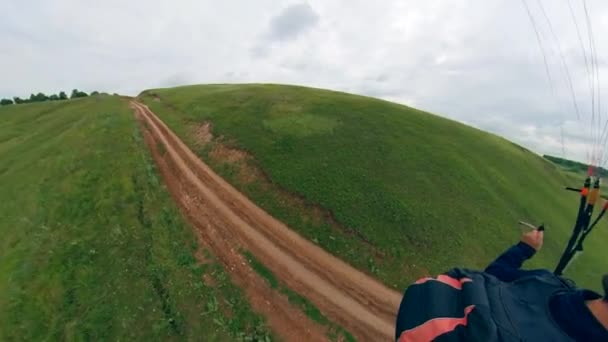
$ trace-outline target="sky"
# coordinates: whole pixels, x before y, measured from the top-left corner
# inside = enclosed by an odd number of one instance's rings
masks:
[[[541,154],[546,153],[587,162],[600,151],[602,127],[608,117],[601,95],[605,93],[608,37],[600,33],[608,32],[608,2],[600,0],[372,0],[225,0],[221,1],[191,0],[173,1],[3,0],[0,16],[0,97],[27,96],[33,92],[55,93],[75,88],[133,95],[150,88],[209,83],[285,83],[332,89],[377,97],[425,110],[502,136]],[[593,34],[593,51],[588,35]]]

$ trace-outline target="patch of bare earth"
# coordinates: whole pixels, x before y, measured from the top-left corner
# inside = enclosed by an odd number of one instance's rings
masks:
[[[211,131],[212,127],[210,122],[206,122],[199,125],[195,125],[191,130],[195,140],[197,147],[201,147],[205,146],[213,140],[213,135]]]

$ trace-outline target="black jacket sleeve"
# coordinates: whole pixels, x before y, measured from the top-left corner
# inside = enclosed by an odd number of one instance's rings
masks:
[[[519,243],[511,247],[502,254],[485,269],[485,272],[490,274],[505,282],[511,282],[527,274],[528,272],[520,269],[524,261],[531,258],[536,252],[534,248],[523,242],[519,242]]]

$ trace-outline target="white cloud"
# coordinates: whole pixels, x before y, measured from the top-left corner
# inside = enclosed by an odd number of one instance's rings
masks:
[[[318,23],[319,17],[318,15],[308,3],[301,3],[287,6],[276,16],[272,18],[268,34],[270,39],[285,40],[295,38]]]
[[[53,92],[75,88],[134,94],[146,88],[192,83],[241,82],[293,83],[361,93],[400,102],[443,115],[504,136],[539,153],[562,154],[562,135],[567,157],[585,160],[590,147],[591,103],[588,74],[582,52],[581,43],[588,49],[589,44],[582,2],[571,1],[584,40],[580,41],[566,1],[560,2],[540,1],[550,19],[569,70],[582,118],[577,119],[557,45],[537,1],[527,0],[542,38],[554,90],[550,86],[534,31],[521,1],[451,0],[402,1],[326,0],[236,1],[183,0],[177,4],[155,0],[89,2],[76,0],[37,1],[27,0],[7,0],[0,16],[0,64],[3,68],[0,96],[26,96],[31,92]],[[593,24],[601,74],[608,70],[605,47],[608,42],[608,3],[598,0],[588,0],[587,4]]]

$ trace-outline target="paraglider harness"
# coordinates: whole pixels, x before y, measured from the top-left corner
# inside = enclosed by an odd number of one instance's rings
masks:
[[[557,321],[555,317],[564,317],[564,308],[557,308],[562,316],[554,316],[551,307],[554,296],[565,295],[568,308],[574,299],[582,301],[602,297],[591,291],[577,289],[574,283],[561,275],[577,254],[583,251],[584,241],[605,214],[608,205],[604,205],[598,216],[591,222],[595,205],[600,197],[600,178],[589,176],[585,181],[582,189],[566,188],[580,193],[580,201],[573,232],[553,274],[546,269],[520,270],[523,262],[535,254],[534,248],[522,241],[511,247],[482,272],[463,268],[454,268],[435,278],[426,277],[418,280],[406,289],[397,314],[395,339],[400,342],[437,340],[446,341],[574,341],[577,337],[572,338],[572,325],[583,324],[582,330],[595,336],[597,332],[585,325],[588,316],[568,316],[569,310],[565,315],[570,325]],[[608,301],[608,274],[602,278],[605,300]],[[540,231],[545,229],[544,225],[537,226],[520,221],[523,226]],[[565,325],[571,330],[564,330]]]
[[[583,245],[585,240],[600,220],[605,214],[608,207],[608,200],[603,206],[601,211],[592,223],[591,220],[594,208],[600,196],[600,176],[593,178],[590,171],[590,175],[585,180],[582,188],[580,189],[569,187],[565,187],[566,190],[580,192],[580,199],[578,211],[572,234],[560,259],[554,271],[554,275],[561,276],[565,270],[579,253],[583,252]]]

